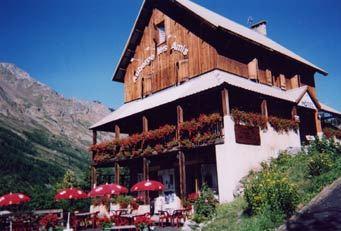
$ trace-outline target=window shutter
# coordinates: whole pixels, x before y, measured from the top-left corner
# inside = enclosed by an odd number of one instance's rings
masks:
[[[180,83],[184,81],[188,78],[188,59],[182,59],[184,60],[179,60],[177,63],[177,70],[178,82]]]
[[[254,59],[250,62],[248,64],[248,69],[249,79],[256,80],[257,80],[258,76],[258,61],[256,58]]]
[[[280,75],[280,85],[281,89],[285,90],[286,88],[286,82],[285,75],[281,74]]]
[[[268,69],[267,68],[265,72],[266,76],[266,80],[267,84],[272,85],[272,72]]]
[[[291,79],[291,84],[292,88],[298,88],[299,86],[299,75],[295,74],[297,75],[294,75]]]

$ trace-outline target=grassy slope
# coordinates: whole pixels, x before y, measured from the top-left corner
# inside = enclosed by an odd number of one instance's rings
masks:
[[[306,204],[327,185],[331,183],[339,177],[341,177],[341,157],[339,152],[339,154],[334,162],[332,170],[315,177],[307,177],[308,173],[308,163],[310,159],[309,155],[302,153],[297,155],[283,160],[276,165],[277,170],[283,172],[289,178],[291,182],[297,185],[300,197],[300,207]],[[245,199],[241,197],[236,199],[231,203],[220,205],[217,210],[217,214],[214,220],[203,229],[206,230],[271,230],[280,225],[283,221],[283,217],[279,216],[276,222],[273,222],[270,218],[270,212],[251,217],[243,214],[243,213],[247,206]]]

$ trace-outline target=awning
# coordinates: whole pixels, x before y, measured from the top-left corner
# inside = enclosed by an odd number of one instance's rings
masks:
[[[236,75],[219,70],[214,70],[192,79],[180,85],[171,87],[169,88],[153,94],[145,98],[126,103],[110,114],[95,124],[90,127],[90,129],[95,129],[108,123],[114,122],[115,121],[152,108],[166,104],[191,95],[226,84],[237,87],[254,92],[292,102],[296,104],[307,91],[307,86],[285,91],[278,88],[259,83],[254,82]]]

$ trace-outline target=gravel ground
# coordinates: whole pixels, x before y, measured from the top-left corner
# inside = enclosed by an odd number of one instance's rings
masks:
[[[289,220],[286,225],[282,226],[277,230],[282,231],[313,231],[317,230],[322,231],[337,230],[341,230],[341,177],[333,183],[333,184],[326,188],[319,194],[306,206],[296,215]]]

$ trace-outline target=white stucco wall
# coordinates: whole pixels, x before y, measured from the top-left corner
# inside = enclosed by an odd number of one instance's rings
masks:
[[[300,137],[298,132],[291,131],[287,133],[280,134],[274,131],[272,127],[268,124],[268,130],[260,132],[261,146],[238,144],[235,141],[234,123],[231,116],[225,116],[224,119],[224,144],[216,145],[216,155],[217,169],[219,193],[219,198],[220,202],[228,202],[233,200],[233,192],[241,178],[248,174],[251,169],[257,167],[262,161],[267,160],[271,157],[276,157],[281,150],[284,150],[290,147],[300,147]]]

